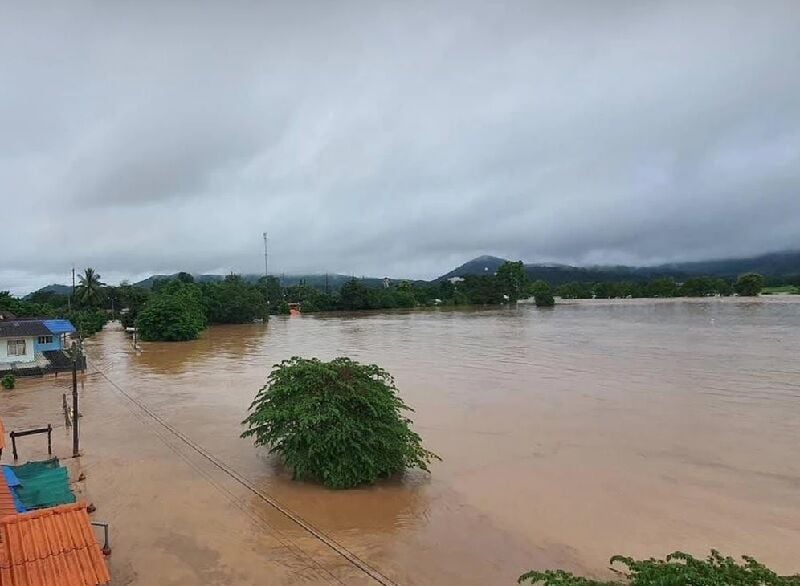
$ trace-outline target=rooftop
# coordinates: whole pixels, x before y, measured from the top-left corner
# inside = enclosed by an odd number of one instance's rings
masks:
[[[76,329],[70,321],[65,319],[49,319],[42,322],[53,334],[75,333]]]
[[[0,522],[0,586],[95,586],[109,583],[111,577],[91,526],[85,502],[4,517]]]
[[[0,338],[17,337],[24,337],[45,336],[53,334],[41,321],[29,320],[13,320],[11,321],[0,321]]]

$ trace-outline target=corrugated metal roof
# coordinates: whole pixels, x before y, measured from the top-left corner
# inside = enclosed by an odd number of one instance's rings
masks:
[[[11,321],[0,321],[0,338],[15,337],[29,337],[51,335],[51,331],[40,321],[36,320],[13,320]]]
[[[13,515],[17,513],[16,506],[11,490],[6,481],[4,475],[0,474],[0,519],[10,515]]]
[[[77,332],[74,326],[69,320],[63,319],[53,319],[51,320],[43,320],[43,324],[54,334],[73,333]]]
[[[0,586],[96,586],[110,583],[110,575],[91,526],[85,503],[58,506],[30,513],[19,514],[0,520]]]

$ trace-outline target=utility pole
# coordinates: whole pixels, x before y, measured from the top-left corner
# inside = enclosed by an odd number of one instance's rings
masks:
[[[268,268],[268,242],[267,233],[265,232],[263,233],[264,247],[264,251],[265,273],[265,277],[269,277]]]
[[[73,344],[72,369],[72,388],[73,410],[73,457],[79,457],[79,410],[77,384],[77,360],[78,356],[77,347]]]
[[[72,289],[71,294],[68,299],[68,309],[71,313],[71,304],[74,297],[75,291],[75,270],[73,265],[71,272],[72,274]]]

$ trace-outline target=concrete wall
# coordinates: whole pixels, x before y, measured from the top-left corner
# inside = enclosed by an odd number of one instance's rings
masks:
[[[35,345],[36,337],[24,336],[17,338],[0,338],[0,364],[8,364],[16,362],[21,363],[34,362],[35,358]],[[26,343],[25,346],[26,354],[23,356],[8,356],[8,340],[24,339]]]

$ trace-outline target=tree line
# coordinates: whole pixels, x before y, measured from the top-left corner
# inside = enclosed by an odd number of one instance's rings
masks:
[[[600,282],[596,283],[572,282],[553,288],[545,280],[529,281],[522,262],[505,262],[494,274],[468,275],[456,279],[430,282],[395,282],[382,287],[370,286],[354,278],[336,291],[326,291],[303,283],[284,287],[276,277],[263,277],[253,284],[237,275],[230,275],[219,282],[197,283],[190,273],[182,272],[174,278],[156,280],[149,290],[126,282],[116,286],[105,285],[95,270],[88,268],[80,276],[73,295],[62,295],[52,291],[39,291],[22,300],[0,291],[0,308],[21,317],[58,317],[70,319],[83,336],[88,336],[101,329],[108,320],[119,318],[125,327],[137,327],[144,340],[193,340],[210,324],[250,323],[273,314],[289,314],[289,304],[299,303],[304,313],[335,311],[373,310],[433,306],[496,305],[532,298],[539,307],[553,306],[555,296],[564,299],[725,296],[735,294],[742,296],[758,295],[766,283],[758,274],[744,274],[734,281],[715,277],[693,277],[681,282],[667,276],[643,281]]]
[[[755,296],[761,293],[765,283],[764,277],[754,273],[748,273],[733,281],[727,279],[701,276],[689,278],[681,283],[670,277],[657,278],[647,281],[630,281],[591,283],[572,282],[559,286],[555,291],[557,296],[565,299],[618,298],[651,298],[729,296],[735,293],[740,296]]]

